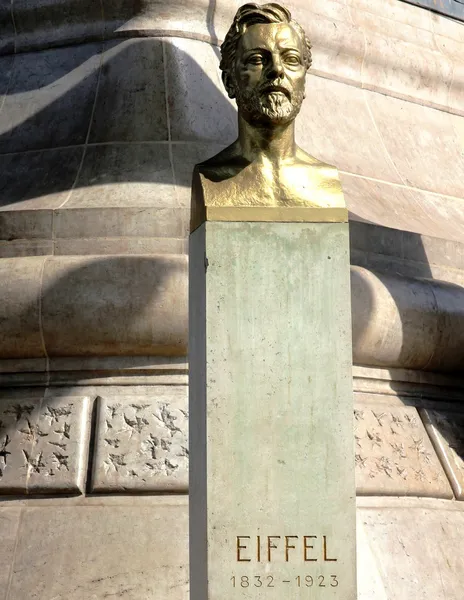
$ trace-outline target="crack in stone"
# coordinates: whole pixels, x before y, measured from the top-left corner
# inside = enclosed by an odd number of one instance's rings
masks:
[[[28,452],[23,449],[22,451],[26,462],[25,468],[29,468],[39,474],[40,474],[42,468],[46,468],[46,465],[42,462],[43,455],[43,451],[34,459]]]
[[[19,432],[23,434],[27,441],[35,441],[36,436],[41,437],[47,437],[49,434],[42,431],[38,424],[32,424],[28,418],[26,418],[27,428],[19,429]]]

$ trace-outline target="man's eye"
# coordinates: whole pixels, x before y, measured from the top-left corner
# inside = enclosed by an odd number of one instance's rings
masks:
[[[292,65],[296,65],[300,64],[300,58],[294,55],[287,55],[284,59],[286,63]]]
[[[248,64],[256,65],[260,65],[263,64],[263,60],[261,56],[257,55],[249,58],[247,62],[248,62]]]

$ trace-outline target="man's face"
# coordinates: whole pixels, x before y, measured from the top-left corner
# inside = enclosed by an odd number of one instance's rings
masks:
[[[304,42],[290,24],[257,24],[249,27],[241,38],[237,51],[234,77],[235,91],[239,111],[248,122],[263,123],[283,124],[294,120],[300,109],[304,96],[306,68],[304,62]]]

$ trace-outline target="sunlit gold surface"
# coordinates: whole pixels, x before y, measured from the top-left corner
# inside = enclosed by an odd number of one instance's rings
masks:
[[[310,45],[300,26],[290,19],[289,11],[274,4],[260,6],[249,4],[240,8],[222,47],[223,80],[229,96],[237,99],[239,136],[235,142],[214,157],[196,166],[193,177],[191,230],[205,220],[296,221],[347,221],[347,213],[337,169],[314,158],[295,144],[294,123],[304,97],[306,71],[311,62]]]

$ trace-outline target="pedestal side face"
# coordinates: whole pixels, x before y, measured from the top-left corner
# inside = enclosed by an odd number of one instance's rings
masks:
[[[197,429],[206,413],[205,438],[191,443],[191,463],[206,462],[203,507],[206,512],[208,593],[200,599],[261,598],[355,599],[355,519],[352,417],[350,301],[347,224],[318,223],[209,223],[205,225],[206,276],[205,281],[205,373],[204,398],[195,397],[200,388],[192,388],[191,420]],[[191,337],[191,370],[199,369],[196,340]],[[192,537],[192,552],[202,537]],[[191,498],[193,512],[199,496]],[[194,468],[190,475],[202,478]]]
[[[208,596],[208,588],[207,533],[208,529],[207,508],[206,419],[206,264],[205,241],[205,226],[201,225],[190,237],[189,253],[189,405],[189,456],[194,456],[194,460],[189,460],[189,529],[190,551],[189,567],[190,573],[190,597],[206,600]]]

